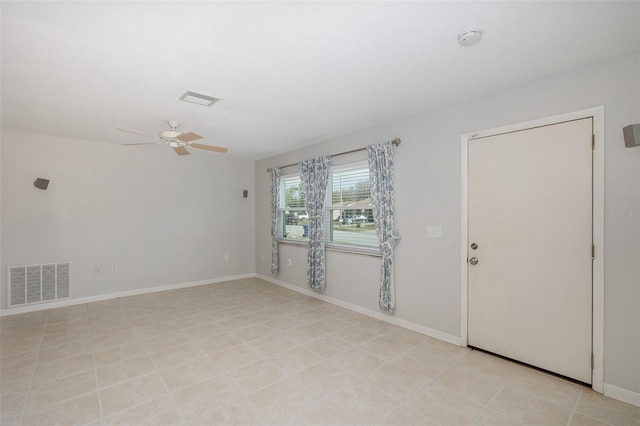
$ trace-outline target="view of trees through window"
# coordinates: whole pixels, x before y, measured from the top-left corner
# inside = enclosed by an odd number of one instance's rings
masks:
[[[373,220],[371,201],[368,166],[331,171],[330,176],[327,199],[325,203],[324,226],[327,243],[343,246],[353,246],[377,248],[378,243]],[[280,226],[282,239],[308,240],[308,232],[309,216],[305,209],[304,198],[299,175],[281,178]]]

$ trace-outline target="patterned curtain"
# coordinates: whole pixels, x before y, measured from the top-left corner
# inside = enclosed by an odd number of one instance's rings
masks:
[[[380,309],[393,313],[395,306],[395,298],[393,264],[393,249],[400,239],[399,233],[394,230],[394,218],[393,149],[392,142],[386,142],[381,144],[367,146],[373,215],[376,231],[382,255],[382,261],[380,283],[379,305]]]
[[[313,291],[322,291],[325,287],[325,240],[322,219],[331,158],[330,156],[324,156],[322,157],[306,160],[299,163],[301,175],[302,190],[305,197],[305,204],[309,218],[309,235],[307,269],[308,285]]]
[[[271,194],[271,225],[272,247],[271,269],[271,273],[275,275],[279,272],[279,257],[278,234],[278,212],[279,202],[280,182],[281,168],[270,168]]]

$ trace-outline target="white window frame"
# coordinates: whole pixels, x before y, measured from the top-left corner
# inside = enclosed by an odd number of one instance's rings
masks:
[[[325,230],[329,235],[331,231],[332,219],[330,212],[332,210],[353,210],[355,209],[342,206],[334,206],[332,203],[332,197],[333,179],[336,174],[352,170],[359,170],[366,169],[369,174],[368,160],[359,161],[331,167],[325,203],[325,213],[324,220]],[[330,241],[331,235],[327,240],[326,247],[331,249],[375,255],[381,255],[376,236],[376,246],[368,246],[344,243],[335,243]]]
[[[286,200],[286,194],[285,183],[296,178],[300,179],[300,173],[293,173],[281,176],[280,184],[281,186],[279,193],[278,211],[278,240],[281,242],[307,244],[309,239],[289,238],[284,236],[285,216],[286,212],[306,212],[306,207],[287,207],[284,205]]]
[[[331,226],[332,218],[330,212],[332,210],[352,210],[354,209],[341,206],[333,206],[332,201],[332,191],[334,174],[351,170],[368,169],[368,162],[364,160],[330,167],[329,177],[326,194],[325,203],[325,207],[323,213],[323,223],[325,231],[326,241],[325,247],[330,250],[360,254],[377,256],[381,255],[379,247],[340,243],[334,243],[330,241],[331,237]],[[308,245],[308,238],[288,238],[283,236],[283,232],[284,228],[283,224],[285,211],[301,211],[306,212],[306,208],[289,208],[283,207],[286,195],[285,186],[285,181],[301,177],[300,172],[283,175],[281,178],[281,184],[280,197],[278,211],[278,231],[279,229],[278,241],[282,243],[301,244]]]

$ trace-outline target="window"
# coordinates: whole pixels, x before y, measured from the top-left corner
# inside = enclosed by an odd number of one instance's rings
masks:
[[[326,240],[336,245],[348,245],[378,248],[378,241],[373,220],[372,205],[370,190],[368,164],[345,168],[331,171],[329,185],[331,198],[326,204],[329,210],[328,219],[325,223],[330,237]]]
[[[285,239],[302,240],[308,240],[308,215],[305,209],[304,195],[302,192],[301,178],[298,174],[293,176],[286,176],[281,178],[280,197],[279,220],[280,237]]]
[[[378,241],[373,220],[369,182],[369,171],[367,162],[332,167],[330,171],[324,217],[324,227],[327,246],[340,247],[355,249],[378,249]],[[308,228],[309,218],[304,206],[304,197],[302,193],[300,176],[296,174],[281,177],[279,219],[280,237],[286,240],[293,240],[304,241],[308,240]]]

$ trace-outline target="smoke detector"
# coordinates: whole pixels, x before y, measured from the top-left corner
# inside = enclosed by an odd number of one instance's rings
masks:
[[[458,42],[460,46],[465,47],[473,45],[477,43],[481,40],[483,33],[483,29],[472,29],[464,32],[458,35]]]

